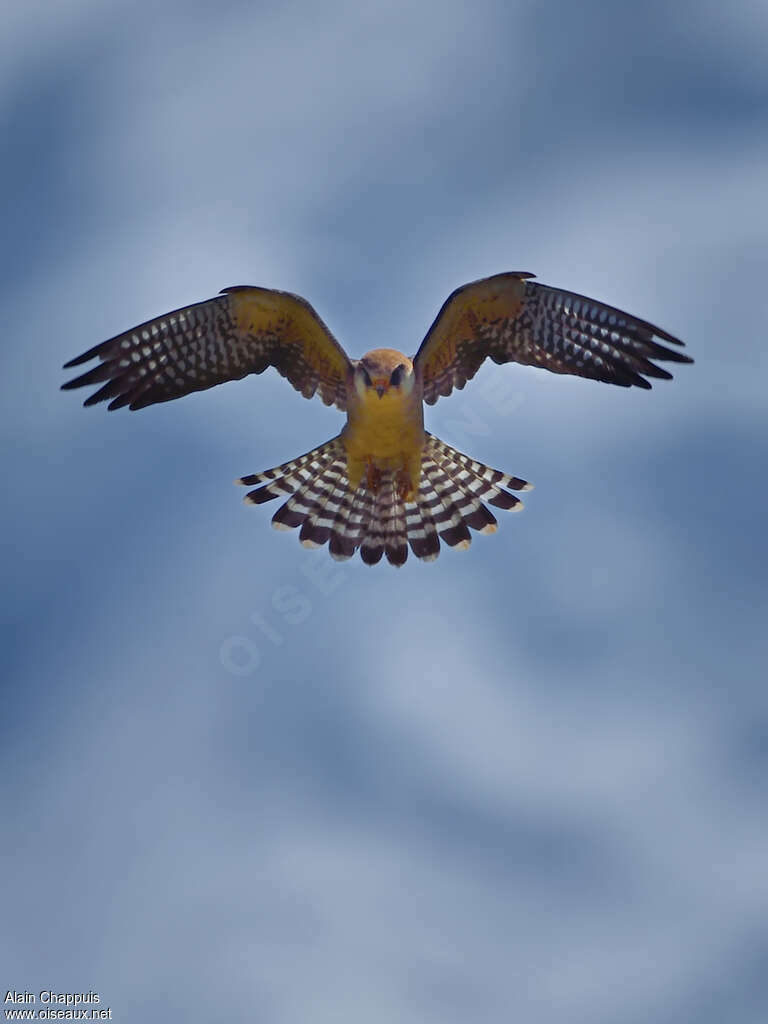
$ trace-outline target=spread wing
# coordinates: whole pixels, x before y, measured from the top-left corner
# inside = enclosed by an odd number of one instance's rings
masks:
[[[309,303],[294,294],[255,287],[242,286],[224,289],[219,296],[158,317],[100,344],[65,364],[65,369],[98,357],[100,364],[62,385],[65,390],[98,383],[103,385],[83,403],[88,406],[111,398],[109,410],[128,406],[132,410],[176,398],[274,367],[307,399],[318,392],[324,403],[346,408],[346,377],[351,365],[348,357]]]
[[[533,275],[521,272],[500,274],[460,287],[448,297],[413,360],[423,382],[424,400],[431,405],[471,379],[487,357],[499,364],[509,362],[540,366],[557,373],[571,374],[624,386],[652,387],[645,377],[669,379],[672,375],[651,360],[690,363],[692,359],[659,343],[656,338],[681,347],[683,343],[658,327],[593,299],[531,281]]]

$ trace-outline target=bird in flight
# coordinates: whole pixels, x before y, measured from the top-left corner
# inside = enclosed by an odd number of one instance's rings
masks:
[[[534,274],[508,271],[462,286],[449,295],[413,358],[391,348],[374,349],[358,360],[350,359],[309,303],[292,293],[242,285],[224,289],[218,296],[157,317],[94,347],[65,364],[65,369],[97,358],[99,364],[63,385],[64,389],[101,384],[85,401],[86,406],[110,399],[108,409],[139,409],[275,367],[306,399],[316,394],[348,415],[340,434],[310,451],[279,466],[236,481],[252,488],[244,499],[253,505],[287,497],[271,519],[277,529],[300,528],[299,539],[307,548],[327,544],[334,559],[347,559],[359,549],[363,561],[372,566],[384,556],[396,567],[405,563],[409,549],[421,560],[435,560],[442,542],[457,549],[469,548],[472,531],[495,533],[498,521],[486,505],[513,511],[523,507],[513,491],[527,491],[533,485],[465,456],[424,429],[423,406],[464,387],[487,358],[498,364],[516,362],[623,386],[650,389],[648,378],[671,378],[656,362],[690,363],[691,359],[674,347],[684,343],[656,326],[595,300],[531,280]]]

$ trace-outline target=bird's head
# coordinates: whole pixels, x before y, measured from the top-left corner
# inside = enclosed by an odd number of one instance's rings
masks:
[[[361,399],[367,399],[374,395],[381,399],[386,395],[405,395],[412,391],[415,380],[414,370],[412,361],[400,352],[390,349],[376,349],[366,354],[356,363],[354,381],[356,390]]]

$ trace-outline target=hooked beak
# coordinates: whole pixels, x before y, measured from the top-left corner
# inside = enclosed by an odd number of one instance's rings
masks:
[[[389,384],[385,381],[379,380],[374,382],[374,387],[380,399],[382,398],[384,393],[388,390]]]

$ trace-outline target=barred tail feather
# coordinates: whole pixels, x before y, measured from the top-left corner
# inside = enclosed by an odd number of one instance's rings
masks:
[[[425,457],[422,462],[422,473],[430,485],[430,506],[440,538],[449,546],[463,550],[469,548],[471,541],[471,535],[462,513],[454,499],[456,492],[449,477],[431,457]],[[469,506],[465,506],[467,512],[471,511]]]
[[[309,482],[336,457],[344,455],[343,445],[338,437],[288,462],[263,472],[242,477],[234,482],[247,486],[258,484],[264,485],[244,496],[247,503],[259,504],[284,495],[290,495],[300,486]]]
[[[372,495],[366,489],[361,487],[354,493],[348,490],[334,520],[329,543],[329,550],[332,557],[339,561],[351,558],[360,545],[364,531],[372,513]]]
[[[503,490],[531,491],[534,485],[522,479],[491,468],[469,457],[426,431],[425,454],[433,456],[437,461],[449,465],[457,484],[494,504],[493,499]]]
[[[399,497],[395,479],[391,479],[384,494],[385,504],[382,510],[382,517],[384,524],[384,552],[389,563],[398,567],[407,561],[408,549],[405,504]]]
[[[439,557],[440,541],[459,550],[470,547],[472,530],[488,534],[496,531],[498,522],[485,503],[504,509],[521,509],[523,503],[509,491],[532,489],[526,481],[478,463],[427,432],[423,453],[420,488],[413,501],[403,502],[399,495],[396,472],[382,470],[375,491],[370,490],[365,479],[354,492],[348,488],[346,450],[339,436],[297,458],[272,469],[241,478],[238,483],[260,485],[246,495],[246,501],[257,505],[283,496],[289,499],[276,510],[271,523],[278,529],[300,528],[299,539],[307,548],[328,544],[331,556],[338,560],[349,559],[359,549],[362,561],[371,566],[384,558],[398,568],[406,562],[409,548],[416,557],[427,562]]]
[[[434,561],[440,553],[440,539],[432,514],[430,502],[431,486],[423,477],[417,501],[405,505],[407,539],[411,549],[416,557],[426,561]]]

